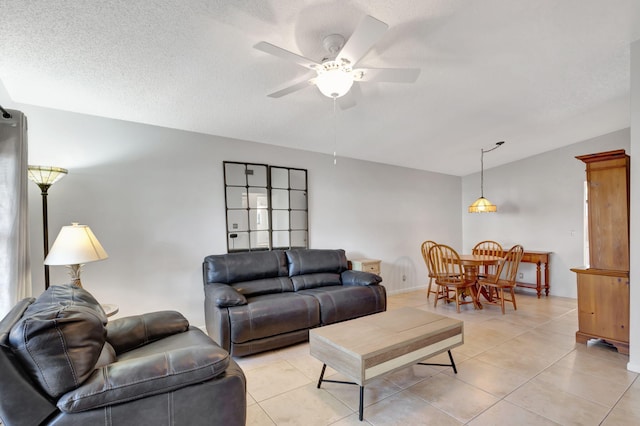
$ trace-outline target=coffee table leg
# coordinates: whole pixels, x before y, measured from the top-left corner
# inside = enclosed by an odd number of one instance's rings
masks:
[[[319,380],[317,384],[317,385],[318,390],[321,386],[321,382],[322,383],[326,368],[326,364],[323,364],[323,365],[320,376]]]
[[[448,354],[451,364],[452,369],[453,367],[454,374],[457,374],[457,369],[453,358],[450,350],[448,350]]]
[[[431,363],[418,362],[417,364],[419,365],[436,366],[441,366],[452,367],[453,370],[456,375],[457,373],[457,369],[450,350],[447,350],[451,364]]]
[[[360,391],[359,410],[359,420],[362,421],[363,419],[363,412],[364,392],[364,386],[360,386]]]

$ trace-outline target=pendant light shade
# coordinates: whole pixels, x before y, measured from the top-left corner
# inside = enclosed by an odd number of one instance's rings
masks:
[[[495,212],[497,211],[497,206],[493,204],[487,199],[483,197],[479,197],[472,205],[470,205],[468,209],[469,213]]]
[[[492,148],[487,150],[481,149],[481,196],[468,207],[468,213],[482,213],[497,212],[497,206],[484,197],[483,190],[483,157],[485,153],[492,151],[500,147],[505,142],[503,141],[496,143],[496,146]]]

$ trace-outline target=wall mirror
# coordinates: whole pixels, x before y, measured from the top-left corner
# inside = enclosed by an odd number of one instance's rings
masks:
[[[227,248],[228,252],[299,248],[308,248],[308,201],[307,170],[301,169],[250,163],[230,162],[223,162],[225,193]]]

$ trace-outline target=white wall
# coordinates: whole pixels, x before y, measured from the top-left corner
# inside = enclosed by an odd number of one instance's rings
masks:
[[[627,369],[640,373],[640,307],[640,287],[635,277],[640,277],[640,262],[638,262],[640,255],[640,192],[637,188],[640,188],[640,40],[631,44],[631,99],[630,110],[631,132],[631,149],[630,160],[631,166],[630,185],[631,189],[630,204],[630,357]]]
[[[8,105],[25,112],[29,121],[29,164],[60,166],[69,169],[69,174],[49,190],[49,239],[52,244],[61,226],[76,221],[90,226],[110,256],[107,260],[86,265],[82,274],[84,286],[102,302],[119,304],[120,316],[165,309],[182,311],[194,325],[204,324],[201,263],[205,255],[226,252],[222,162],[226,160],[264,163],[309,169],[309,239],[311,248],[345,248],[349,257],[381,258],[384,283],[390,293],[426,286],[426,270],[420,254],[420,243],[430,238],[460,247],[462,241],[460,203],[461,178],[373,163],[339,158],[335,167],[330,156],[223,138],[24,105]],[[38,187],[31,183],[29,190],[32,268],[34,296],[43,291],[41,198]],[[55,284],[69,281],[64,267],[51,267],[51,282]]]
[[[484,196],[498,206],[498,214],[468,214],[465,209],[480,195],[480,173],[464,177],[462,184],[462,207],[463,247],[468,252],[477,242],[487,239],[496,240],[506,248],[521,243],[526,249],[553,252],[550,261],[550,294],[576,298],[576,276],[569,268],[583,266],[583,227],[584,221],[583,198],[584,182],[586,178],[584,163],[576,159],[575,156],[617,149],[630,150],[629,129],[624,129],[505,165],[484,170]],[[535,265],[523,264],[520,269],[525,278],[521,281],[535,283]],[[508,142],[502,149],[511,149]],[[487,154],[484,159],[486,163],[491,154]]]

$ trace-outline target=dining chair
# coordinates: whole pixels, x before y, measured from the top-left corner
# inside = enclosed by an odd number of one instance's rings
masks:
[[[433,268],[429,259],[429,249],[437,244],[435,241],[427,240],[422,243],[421,248],[421,252],[425,263],[427,268],[429,280],[428,284],[427,299],[428,300],[431,293],[435,293],[437,297],[437,291],[432,291],[432,286],[433,280],[435,276],[433,270]]]
[[[483,286],[487,289],[487,293],[493,297],[486,303],[497,304],[501,305],[502,314],[505,314],[505,301],[513,303],[514,310],[517,310],[515,291],[517,271],[525,250],[521,245],[515,245],[506,253],[498,268],[497,273],[493,276],[478,280],[478,285]],[[505,297],[505,290],[508,290],[510,299]],[[495,293],[495,299],[493,296]]]
[[[503,257],[504,253],[502,246],[497,242],[489,240],[485,240],[480,242],[476,244],[472,250],[472,254],[477,255],[490,255],[494,256]],[[483,265],[481,270],[478,275],[478,278],[488,278],[494,276],[497,272],[499,265],[497,264],[495,265]]]
[[[438,300],[443,299],[448,303],[452,301],[456,302],[456,311],[460,314],[460,306],[469,303],[474,304],[476,296],[474,292],[475,282],[467,278],[458,253],[452,248],[446,245],[439,244],[432,247],[429,251],[429,258],[433,269],[435,282],[439,288],[434,303],[434,308],[437,306]],[[468,289],[472,296],[471,300],[465,301],[462,295]],[[451,298],[449,291],[454,292],[454,297]]]

